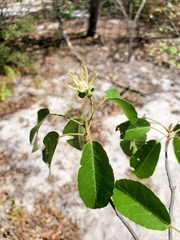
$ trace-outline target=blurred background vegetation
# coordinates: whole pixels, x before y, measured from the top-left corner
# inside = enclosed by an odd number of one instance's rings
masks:
[[[64,34],[64,22],[80,18],[89,19],[87,30],[83,37],[96,37],[97,24],[100,18],[109,19],[118,19],[125,22],[125,24],[133,24],[139,8],[141,6],[142,0],[80,0],[71,1],[65,0],[41,0],[37,1],[29,0],[1,0],[0,3],[0,101],[5,99],[13,94],[12,89],[9,87],[12,82],[16,83],[17,79],[28,72],[36,75],[36,68],[32,57],[33,49],[32,45],[42,45],[42,41],[38,42],[32,39],[31,35],[37,28],[38,24],[42,24],[47,21],[58,22],[60,27],[58,28],[60,32],[55,35],[59,38],[52,39],[47,38],[48,45],[43,46],[47,48],[59,48],[62,43],[62,38],[68,37]],[[124,39],[128,45],[130,37],[136,43],[134,47],[142,46],[141,42],[143,41],[150,45],[156,39],[161,40],[148,52],[151,57],[162,55],[166,56],[163,64],[167,67],[180,67],[180,0],[147,0],[139,16],[137,24],[135,26],[135,35],[127,35]],[[123,39],[117,39],[118,43]]]

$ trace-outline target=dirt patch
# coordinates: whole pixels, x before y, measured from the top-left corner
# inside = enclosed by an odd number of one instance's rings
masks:
[[[0,204],[6,205],[7,202],[11,202],[10,203],[9,209],[5,207],[6,214],[1,220],[1,228],[0,235],[1,239],[17,240],[22,239],[22,240],[33,239],[44,239],[55,240],[72,239],[79,240],[80,238],[78,232],[79,228],[67,217],[64,216],[55,205],[55,201],[58,196],[52,193],[48,195],[42,196],[35,201],[35,208],[33,213],[29,213],[24,209],[20,206],[13,204],[13,199],[9,199],[9,196],[5,192],[1,194],[2,200],[5,200]],[[10,221],[7,224],[7,219]]]
[[[40,169],[29,167],[25,169],[19,165],[18,167],[16,164],[16,153],[11,149],[8,150],[7,145],[1,143],[0,156],[0,161],[1,171],[0,182],[1,186],[8,186],[8,188],[4,187],[0,194],[0,207],[1,211],[0,230],[0,239],[7,239],[12,240],[43,239],[56,240],[71,239],[80,240],[79,228],[69,217],[62,214],[57,203],[57,199],[61,199],[64,193],[65,193],[68,186],[61,188],[59,196],[57,193],[50,192],[49,194],[44,194],[34,193],[34,207],[33,211],[27,211],[26,207],[26,203],[21,202],[22,200],[22,196],[24,193],[22,187],[23,183],[25,183],[28,177],[32,174],[40,174]],[[19,162],[27,161],[28,154],[23,154]],[[14,190],[13,194],[9,188],[12,184]]]

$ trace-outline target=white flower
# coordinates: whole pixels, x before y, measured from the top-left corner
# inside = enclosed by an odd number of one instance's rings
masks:
[[[93,85],[92,85],[96,78],[97,78],[97,73],[94,77],[90,82],[89,84],[89,77],[87,68],[84,64],[83,69],[83,71],[81,72],[79,76],[73,73],[68,73],[68,74],[72,79],[74,81],[75,85],[74,87],[68,84],[66,85],[71,89],[77,91],[80,93],[88,93],[90,91],[92,92],[94,89]]]

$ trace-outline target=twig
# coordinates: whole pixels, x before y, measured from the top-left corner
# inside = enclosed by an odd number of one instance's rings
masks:
[[[59,31],[61,32],[62,36],[66,42],[68,47],[69,47],[70,51],[72,52],[79,62],[85,64],[84,61],[79,55],[73,47],[71,42],[67,34],[66,29],[64,25],[63,18],[62,19],[59,15],[57,18],[59,22]]]
[[[58,0],[53,0],[53,6],[52,6],[54,11],[56,14],[55,16],[56,18],[59,22],[59,28],[58,26],[59,32],[59,38],[60,40],[62,36],[63,38],[66,42],[68,47],[69,47],[70,51],[72,52],[79,62],[85,64],[84,60],[79,55],[73,47],[66,30],[66,28],[64,24],[64,20],[62,16],[61,15],[56,13],[57,6],[58,2]],[[64,7],[65,2],[64,0],[61,4],[62,11],[64,10],[63,5]]]
[[[132,54],[132,47],[134,36],[134,32],[137,25],[137,21],[144,6],[147,0],[142,0],[142,1],[138,10],[134,18],[132,23],[132,27],[130,26],[128,14],[127,14],[125,9],[121,0],[116,0],[116,4],[117,3],[119,8],[123,14],[125,18],[127,24],[127,28],[129,37],[129,49],[128,58],[127,62],[129,62]]]
[[[169,212],[169,213],[172,218],[174,204],[175,196],[175,192],[176,186],[173,186],[173,184],[171,176],[169,167],[168,154],[168,147],[170,139],[167,138],[165,145],[165,167],[168,180],[169,186],[171,193],[170,197]],[[168,230],[168,240],[172,240],[172,230],[170,227]]]
[[[137,12],[133,21],[133,25],[131,30],[130,33],[129,46],[129,50],[128,61],[129,63],[132,53],[132,47],[134,35],[134,32],[137,25],[137,21],[144,6],[146,2],[146,0],[142,0],[141,4]]]
[[[178,38],[180,35],[180,33],[178,29],[172,20],[171,24],[173,27],[177,35]]]
[[[141,4],[138,10],[134,19],[134,22],[138,22],[137,21],[144,6],[147,0],[142,0]]]
[[[115,3],[117,3],[119,6],[119,8],[123,14],[126,20],[128,20],[128,14],[127,14],[123,4],[121,0],[116,0]]]
[[[121,0],[114,0],[114,2],[117,8],[119,8],[123,15],[124,15],[126,24],[127,26],[127,33],[129,37],[130,35],[130,30],[129,17]]]
[[[114,204],[112,200],[110,200],[110,203],[118,218],[119,218],[129,231],[135,240],[140,240],[134,231],[129,224],[125,219],[116,209]]]

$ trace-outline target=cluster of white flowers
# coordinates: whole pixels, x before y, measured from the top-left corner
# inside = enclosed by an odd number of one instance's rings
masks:
[[[75,85],[74,87],[68,84],[66,85],[71,89],[77,91],[78,91],[80,97],[82,98],[86,96],[89,98],[92,96],[92,93],[94,90],[93,82],[96,80],[97,76],[97,74],[93,77],[91,81],[89,83],[89,77],[87,68],[84,64],[83,69],[83,70],[79,75],[79,76],[73,73],[68,73],[68,74],[72,79],[74,81]]]

